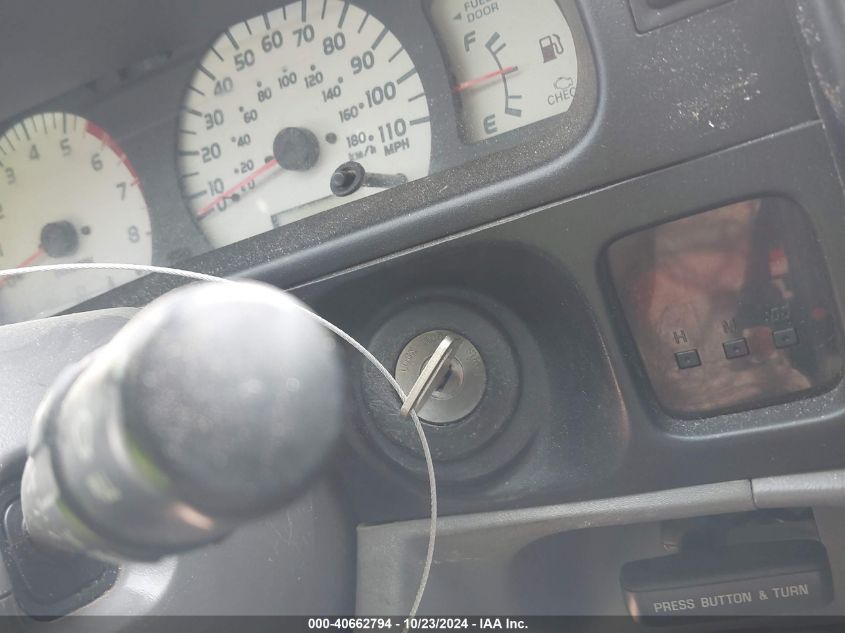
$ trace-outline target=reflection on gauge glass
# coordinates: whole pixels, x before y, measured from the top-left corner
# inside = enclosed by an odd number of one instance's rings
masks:
[[[454,93],[461,110],[463,133],[470,142],[477,142],[555,115],[569,111],[575,94],[578,77],[577,55],[571,30],[555,0],[532,0],[528,10],[524,0],[470,0],[459,2],[452,0],[431,0],[431,18],[450,62]]]
[[[151,235],[149,214],[137,177],[125,154],[108,134],[91,122],[70,113],[49,112],[37,114],[14,125],[0,137],[0,267],[9,268],[46,264],[81,262],[112,262],[146,264],[151,263]],[[9,323],[53,314],[134,278],[135,273],[114,271],[75,271],[68,273],[43,273],[0,279],[0,322]]]
[[[389,29],[375,17],[346,0],[301,1],[231,26],[222,34],[203,58],[188,88],[179,127],[178,155],[185,200],[213,245],[225,245],[334,207],[345,202],[428,174],[431,150],[431,134],[428,105],[422,82],[407,51]],[[335,169],[353,160],[374,177],[347,198],[333,195],[330,183]]]

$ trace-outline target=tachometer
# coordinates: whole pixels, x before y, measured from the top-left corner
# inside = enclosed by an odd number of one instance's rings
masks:
[[[111,136],[94,124],[74,114],[51,112],[37,114],[14,125],[0,137],[0,267],[9,268],[52,263],[91,262],[112,262],[149,264],[151,260],[151,229],[148,211],[136,174],[124,153]],[[0,279],[0,322],[7,323],[52,314],[105,291],[134,277],[134,273],[119,272],[80,271],[71,273],[42,274]]]
[[[184,197],[207,236],[216,247],[228,244],[335,206],[349,199],[334,196],[330,184],[334,171],[351,160],[380,176],[368,182],[388,186],[428,175],[431,150],[431,134],[428,105],[424,89],[410,56],[392,32],[379,19],[346,0],[302,0],[227,28],[202,59],[188,89],[180,122],[178,150]],[[360,189],[349,197],[361,197],[380,189],[377,185]]]

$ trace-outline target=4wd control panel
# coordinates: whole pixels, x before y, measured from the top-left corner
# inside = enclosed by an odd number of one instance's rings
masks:
[[[753,408],[833,386],[842,368],[842,349],[839,323],[823,258],[813,232],[801,208],[787,199],[768,197],[739,202],[646,229],[618,240],[609,249],[610,268],[622,307],[657,399],[670,414],[685,417]]]

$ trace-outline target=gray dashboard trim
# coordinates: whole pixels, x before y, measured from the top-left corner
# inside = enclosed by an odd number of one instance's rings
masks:
[[[751,482],[744,480],[689,487],[614,498],[516,510],[446,517],[438,520],[438,536],[430,583],[438,583],[438,563],[484,558],[505,564],[527,545],[543,537],[568,531],[755,510]],[[358,545],[356,612],[361,615],[403,615],[410,606],[420,577],[427,542],[428,520],[416,520],[384,525],[358,526]],[[438,612],[438,605],[432,605],[424,597],[420,612]]]

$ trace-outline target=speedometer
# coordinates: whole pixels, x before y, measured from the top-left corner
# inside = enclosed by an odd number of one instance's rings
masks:
[[[346,0],[302,0],[229,27],[205,54],[190,83],[180,118],[178,152],[184,199],[213,245],[222,246],[317,213],[388,186],[428,175],[431,151],[431,133],[427,98],[414,64],[401,43],[380,20]],[[377,176],[346,199],[332,194],[331,179],[337,168],[351,160]]]

